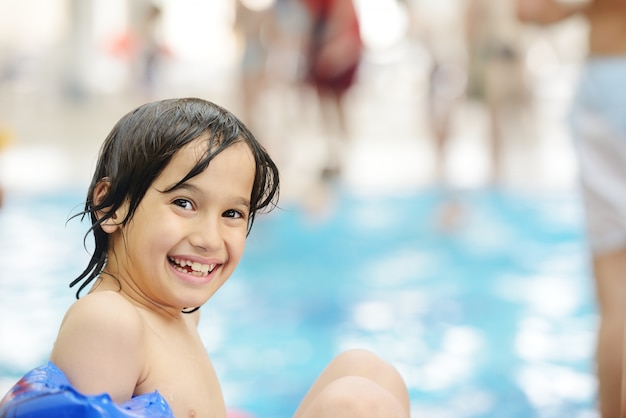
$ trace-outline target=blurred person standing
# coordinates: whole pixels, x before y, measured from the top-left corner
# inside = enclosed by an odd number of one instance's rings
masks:
[[[163,74],[165,59],[171,56],[171,52],[165,42],[163,30],[163,16],[164,12],[161,6],[149,0],[136,0],[128,3],[128,13],[127,24],[124,30],[111,36],[107,41],[107,52],[114,58],[120,61],[128,71],[128,81],[130,88],[143,99],[151,100],[157,95],[159,87],[163,80]]]
[[[324,124],[328,129],[327,141],[328,151],[326,162],[322,172],[322,179],[336,178],[341,172],[342,149],[349,137],[349,131],[347,122],[345,96],[354,83],[359,65],[361,61],[364,47],[360,31],[360,25],[353,0],[302,0],[306,6],[310,16],[310,29],[308,42],[306,81],[315,88],[319,102]]]
[[[137,20],[137,26],[135,34],[136,47],[134,64],[140,88],[143,96],[148,99],[152,99],[155,97],[160,80],[163,59],[168,53],[167,49],[164,45],[162,30],[162,8],[156,4],[149,2],[145,3],[141,2],[135,5],[139,6]]]
[[[428,88],[424,104],[427,126],[433,142],[434,164],[434,179],[435,187],[440,190],[442,199],[437,208],[435,223],[441,231],[452,232],[463,223],[464,207],[457,195],[452,189],[448,174],[449,146],[453,138],[455,121],[464,101],[467,81],[466,58],[463,31],[463,10],[461,0],[442,0],[435,2],[428,0],[403,0],[409,14],[409,34],[411,41],[423,48],[427,55],[428,61],[425,74]]]
[[[529,127],[528,120],[531,95],[525,67],[526,46],[524,36],[524,24],[517,18],[515,0],[467,0],[465,12],[465,33],[468,57],[466,99],[482,104],[488,116],[488,150],[491,164],[490,171],[490,183],[496,187],[503,179],[503,159],[502,150],[503,142],[510,139],[514,133],[530,134],[524,130]]]
[[[588,55],[583,67],[571,113],[572,132],[579,159],[581,185],[586,214],[587,235],[591,252],[600,318],[596,354],[600,417],[611,418],[620,416],[620,396],[622,405],[622,417],[626,417],[626,395],[621,395],[626,387],[622,382],[624,342],[624,331],[626,323],[626,87],[626,0],[593,0],[585,2],[565,2],[554,0],[516,0],[519,19],[543,25],[555,23],[574,15],[582,15],[588,24]]]
[[[259,132],[256,112],[260,97],[267,86],[267,67],[269,47],[268,43],[272,25],[274,0],[236,0],[234,29],[241,47],[240,69],[241,79],[241,91],[243,103],[241,114],[242,120],[254,131]]]
[[[274,0],[271,21],[268,25],[266,75],[266,90],[270,98],[283,110],[269,119],[266,113],[263,119],[268,132],[264,139],[264,144],[281,167],[285,164],[292,164],[294,160],[291,155],[291,147],[294,143],[293,132],[303,132],[303,116],[310,98],[310,91],[303,82],[305,76],[306,66],[305,52],[308,35],[309,15],[305,5],[299,0]]]
[[[435,2],[427,0],[404,0],[409,14],[409,34],[412,41],[424,48],[427,54],[429,61],[427,69],[428,91],[425,104],[428,126],[434,142],[435,164],[434,170],[435,181],[439,187],[447,188],[446,168],[448,144],[452,135],[452,127],[456,113],[463,101],[466,82],[466,63],[462,27],[462,18],[458,0],[447,0]]]

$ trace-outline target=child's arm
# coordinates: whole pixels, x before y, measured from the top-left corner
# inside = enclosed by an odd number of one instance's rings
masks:
[[[142,373],[143,363],[142,347],[143,335],[143,323],[136,309],[118,294],[114,292],[98,292],[83,297],[70,308],[62,324],[52,352],[50,360],[65,373],[72,385],[81,392],[87,394],[94,394],[108,393],[115,402],[124,402],[131,398]]]
[[[585,3],[573,4],[567,4],[554,0],[516,0],[516,9],[518,18],[523,22],[528,23],[534,23],[544,25],[555,23],[565,19],[575,14],[584,12],[589,5]]]

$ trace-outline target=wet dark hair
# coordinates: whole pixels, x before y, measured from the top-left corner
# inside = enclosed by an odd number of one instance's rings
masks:
[[[206,138],[206,149],[195,165],[172,189],[174,189],[205,170],[216,155],[235,143],[246,143],[254,156],[256,168],[250,203],[250,211],[247,233],[251,230],[256,213],[264,209],[268,211],[276,206],[279,189],[279,176],[277,167],[264,148],[240,120],[227,110],[206,100],[194,98],[163,100],[145,104],[130,112],[120,119],[106,138],[101,148],[97,164],[87,195],[84,210],[74,216],[83,219],[89,214],[92,224],[85,236],[85,241],[90,233],[94,236],[95,248],[87,267],[69,286],[74,286],[82,281],[76,293],[77,299],[85,287],[100,275],[107,262],[108,234],[104,232],[101,226],[124,202],[128,202],[129,210],[121,224],[126,225],[132,218],[139,204],[151,185],[181,148],[199,138]],[[105,180],[109,185],[108,193],[99,203],[94,202],[94,192],[97,185]]]

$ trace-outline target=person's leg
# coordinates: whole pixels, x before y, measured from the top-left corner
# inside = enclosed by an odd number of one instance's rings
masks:
[[[600,320],[597,336],[597,353],[598,406],[602,418],[612,418],[620,416],[620,399],[623,392],[621,381],[626,309],[626,126],[624,122],[625,114],[619,110],[626,106],[626,90],[615,88],[615,78],[623,80],[626,69],[626,59],[606,60],[589,59],[583,67],[580,81],[569,118],[571,125],[575,148],[578,155],[583,201],[585,206],[587,237],[593,256],[593,270],[596,287],[598,308]]]
[[[488,150],[489,160],[491,164],[490,168],[489,183],[490,185],[495,186],[499,185],[502,180],[503,169],[502,162],[503,120],[502,121],[504,109],[500,107],[506,105],[501,102],[486,102],[486,108],[489,121]]]
[[[339,177],[341,173],[344,159],[344,152],[349,140],[349,134],[345,112],[344,104],[341,96],[337,94],[330,89],[320,90],[320,99],[322,118],[326,133],[324,138],[326,142],[326,159],[322,173],[322,178],[326,180],[333,179]]]
[[[294,415],[295,418],[331,417],[396,417],[401,418],[409,416],[410,405],[408,391],[402,378],[396,369],[375,355],[365,350],[349,350],[336,357],[321,374],[308,392]]]
[[[593,273],[596,289],[596,298],[600,321],[597,333],[596,360],[596,371],[598,386],[598,408],[602,418],[613,418],[619,416],[621,392],[622,358],[624,331],[626,320],[626,249],[624,245],[626,238],[626,156],[625,138],[618,136],[597,121],[582,114],[577,117],[578,126],[585,135],[583,140],[577,142],[581,180],[586,216],[587,237],[592,251]]]
[[[624,345],[623,341],[626,322],[626,248],[594,257],[593,264],[600,318],[597,343],[597,375],[599,387],[599,405],[602,418],[618,417],[620,413],[620,405],[622,373],[622,361]]]

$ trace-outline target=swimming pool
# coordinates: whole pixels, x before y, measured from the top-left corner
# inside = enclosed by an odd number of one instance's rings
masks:
[[[596,315],[587,261],[580,205],[577,196],[567,193],[549,195],[480,190],[455,193],[463,208],[463,223],[453,231],[441,231],[434,220],[439,206],[447,194],[437,190],[427,189],[393,196],[362,196],[338,189],[330,216],[314,219],[296,205],[289,205],[257,219],[239,270],[203,309],[200,331],[220,377],[228,404],[265,418],[289,416],[316,375],[338,350],[355,347],[371,348],[398,367],[410,389],[414,417],[592,417],[596,391],[592,360]],[[85,266],[88,256],[81,241],[86,227],[75,220],[65,224],[68,217],[80,209],[82,194],[72,190],[52,195],[8,196],[0,216],[0,385],[3,392],[27,370],[45,362],[63,315],[75,294],[67,285]]]

